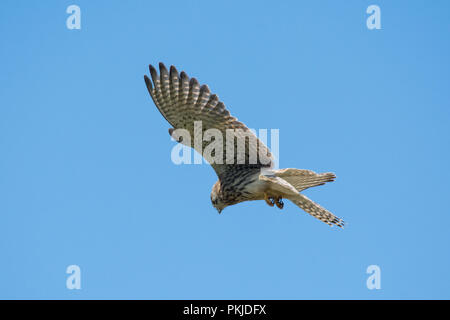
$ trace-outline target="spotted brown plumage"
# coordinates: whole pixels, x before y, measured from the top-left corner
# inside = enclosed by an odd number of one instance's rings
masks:
[[[162,115],[173,127],[169,129],[169,133],[180,142],[194,148],[210,163],[219,178],[211,191],[211,200],[213,205],[220,213],[225,207],[245,201],[258,200],[264,200],[272,207],[275,203],[279,209],[283,208],[282,198],[288,199],[311,215],[328,224],[343,227],[343,221],[305,196],[299,193],[307,188],[324,184],[335,179],[335,175],[331,173],[318,174],[309,170],[291,169],[273,170],[273,157],[266,145],[244,124],[231,115],[217,95],[211,93],[208,85],[202,85],[194,78],[190,79],[185,72],[178,73],[177,69],[172,65],[169,72],[163,63],[159,63],[159,74],[151,64],[149,67],[151,80],[146,74],[144,77],[147,88],[156,106]],[[222,146],[222,153],[214,153],[215,158],[207,157],[203,152],[211,142],[203,138],[206,131],[211,129],[223,135],[222,143],[215,141]],[[189,133],[190,141],[184,141],[176,136],[177,129],[184,129]],[[230,147],[226,148],[227,132],[233,130],[234,136]],[[246,141],[243,152],[239,152],[237,142],[240,138]]]

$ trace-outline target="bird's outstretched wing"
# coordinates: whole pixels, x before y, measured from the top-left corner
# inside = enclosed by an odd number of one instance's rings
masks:
[[[211,164],[219,178],[231,172],[235,174],[240,171],[272,166],[272,157],[266,145],[255,136],[247,126],[232,116],[216,95],[211,93],[207,85],[202,85],[194,78],[189,79],[185,72],[178,73],[175,67],[171,65],[169,73],[164,64],[159,63],[160,75],[152,65],[149,66],[151,78],[144,76],[147,88],[155,104],[165,119],[176,129],[184,129],[188,131],[191,137],[190,146],[203,155],[203,149],[213,141],[204,141],[200,144],[195,145],[194,126],[194,122],[201,123],[201,139],[207,129],[217,129],[223,137],[222,144],[222,156],[220,161],[211,161],[211,157],[204,157]],[[229,142],[229,148],[226,143],[228,129],[234,130],[233,143]],[[238,139],[245,139],[245,152],[238,152]],[[200,129],[197,125],[197,136]],[[257,155],[256,159],[249,155]]]
[[[319,174],[313,171],[309,170],[290,168],[275,171],[275,175],[282,178],[292,185],[299,192],[311,187],[322,185],[328,182],[334,181],[336,177],[334,173],[328,172]]]

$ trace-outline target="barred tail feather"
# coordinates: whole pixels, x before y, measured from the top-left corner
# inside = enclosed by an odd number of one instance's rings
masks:
[[[308,198],[304,194],[299,194],[297,197],[289,198],[292,202],[305,211],[314,217],[326,223],[331,226],[335,225],[342,228],[344,227],[344,221],[333,214]]]

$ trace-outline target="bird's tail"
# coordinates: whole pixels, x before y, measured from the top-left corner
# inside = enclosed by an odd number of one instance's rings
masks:
[[[299,195],[288,199],[290,200],[299,207],[314,217],[326,223],[331,226],[335,225],[342,228],[344,227],[344,221],[333,214],[319,205],[302,194],[297,194]]]
[[[275,175],[285,180],[300,192],[308,188],[325,184],[327,182],[333,181],[336,177],[334,173],[324,173],[318,174],[313,171],[309,170],[305,170],[290,168],[275,171]]]

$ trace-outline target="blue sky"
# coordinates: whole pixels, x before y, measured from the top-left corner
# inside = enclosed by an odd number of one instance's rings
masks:
[[[0,12],[0,156],[0,298],[13,299],[450,299],[449,171],[450,155],[450,26],[448,1],[309,1],[268,1],[2,1]],[[335,172],[338,180],[304,193],[349,223],[345,230],[332,229],[288,202],[282,212],[261,202],[245,203],[225,209],[220,216],[210,204],[209,193],[217,177],[208,165],[174,165],[169,157],[174,144],[168,136],[166,123],[150,99],[143,80],[148,64],[161,61],[185,71],[215,91],[233,114],[252,128],[280,129],[280,166]],[[81,268],[81,290],[66,289],[66,267],[75,264]],[[73,3],[81,7],[81,30],[66,29],[67,7]],[[373,3],[381,6],[381,30],[368,30],[366,8]],[[381,270],[381,290],[368,290],[366,268],[377,264]]]

